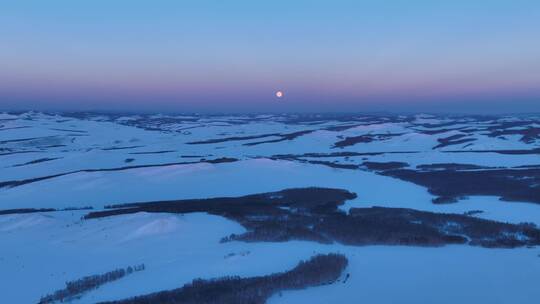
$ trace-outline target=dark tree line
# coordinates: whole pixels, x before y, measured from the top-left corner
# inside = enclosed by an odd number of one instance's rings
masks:
[[[296,267],[289,271],[263,276],[247,278],[232,276],[208,280],[196,279],[180,288],[150,294],[117,301],[105,302],[99,304],[180,304],[263,304],[271,295],[284,290],[301,289],[333,283],[339,278],[349,262],[345,256],[338,254],[316,255],[307,261],[301,261]]]
[[[234,158],[224,157],[213,159],[201,159],[200,161],[186,162],[178,162],[155,164],[151,164],[124,166],[112,168],[92,169],[84,169],[71,171],[50,175],[19,180],[13,180],[0,182],[0,188],[12,188],[22,186],[28,184],[51,179],[78,173],[106,172],[110,172],[128,170],[132,169],[145,168],[162,167],[174,165],[194,164],[201,163],[209,163],[213,164],[222,163],[236,162],[238,160]]]
[[[0,210],[0,215],[19,214],[32,213],[51,212],[57,211],[57,209],[49,208],[22,208],[18,209],[12,209]]]
[[[87,219],[139,212],[163,212],[176,213],[205,212],[226,217],[239,223],[247,229],[246,233],[224,237],[222,241],[238,240],[248,242],[283,242],[293,240],[305,240],[326,243],[338,242],[349,245],[398,245],[441,246],[447,244],[467,244],[486,247],[508,248],[540,244],[540,229],[527,225],[516,225],[477,218],[461,214],[447,214],[421,211],[402,208],[352,208],[348,214],[338,208],[344,201],[356,197],[353,193],[338,189],[316,188],[304,188],[302,189],[290,189],[277,192],[258,194],[234,198],[222,198],[141,203],[109,206],[109,210],[94,212],[85,215]]]
[[[383,134],[368,134],[357,136],[347,137],[344,139],[339,141],[334,144],[333,148],[342,148],[355,145],[359,143],[367,143],[375,141],[382,141],[390,139],[394,137],[400,136],[405,133],[385,133]]]
[[[283,242],[293,240],[305,240],[326,243],[338,242],[349,245],[398,245],[441,246],[447,244],[467,244],[486,247],[508,248],[533,245],[540,245],[540,229],[530,225],[518,225],[482,219],[460,214],[447,214],[428,212],[402,208],[352,208],[348,214],[338,208],[345,200],[355,198],[354,194],[343,190],[322,188],[304,188],[232,198],[222,198],[142,203],[108,206],[109,210],[92,212],[84,217],[88,219],[139,212],[159,212],[176,213],[205,212],[215,215],[219,215],[238,222],[248,230],[244,234],[225,236],[222,241],[238,240],[248,242]]]
[[[60,211],[70,211],[85,210],[89,210],[93,209],[93,207],[87,206],[83,207],[67,207],[62,209],[46,208],[28,208],[10,209],[0,210],[0,215],[20,214],[35,213],[53,212]]]
[[[432,202],[437,203],[452,203],[457,201],[460,197],[475,195],[483,195],[498,196],[507,201],[522,201],[540,204],[540,187],[536,186],[540,183],[540,168],[520,168],[516,169],[508,168],[489,168],[489,170],[462,170],[465,165],[455,164],[453,168],[441,168],[441,170],[426,170],[426,165],[420,170],[401,169],[381,171],[381,174],[390,176],[417,184],[427,188],[430,193],[439,196]]]
[[[91,290],[96,289],[102,285],[122,278],[134,272],[145,270],[144,264],[143,264],[125,268],[120,268],[103,274],[87,276],[74,281],[69,281],[65,283],[66,287],[63,289],[56,291],[52,294],[41,297],[39,304],[53,303],[58,301],[63,302],[67,300],[78,298],[84,293]]]

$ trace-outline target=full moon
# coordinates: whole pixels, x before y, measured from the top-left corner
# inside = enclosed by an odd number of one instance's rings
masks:
[[[283,93],[282,91],[277,91],[275,94],[277,98],[282,98],[284,94]]]

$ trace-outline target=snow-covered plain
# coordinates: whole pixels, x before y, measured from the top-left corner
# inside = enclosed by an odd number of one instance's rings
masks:
[[[443,117],[427,115],[384,117],[362,116],[339,117],[278,115],[238,116],[50,114],[29,112],[13,114],[0,113],[0,210],[27,208],[70,208],[91,207],[99,211],[107,204],[243,195],[281,190],[287,188],[316,186],[345,189],[359,195],[339,208],[382,206],[461,214],[473,210],[484,211],[474,216],[511,223],[530,222],[540,225],[540,205],[529,202],[504,202],[494,195],[468,196],[453,204],[436,205],[431,202],[434,196],[424,187],[375,172],[360,166],[364,162],[405,162],[412,168],[423,165],[452,163],[509,168],[540,165],[539,117]],[[4,289],[0,292],[0,303],[37,303],[40,297],[64,287],[64,282],[144,262],[146,269],[87,293],[73,303],[95,303],[179,287],[195,278],[213,278],[228,275],[255,276],[287,270],[315,253],[340,252],[349,258],[348,282],[298,291],[289,291],[271,298],[269,303],[536,303],[540,297],[536,282],[540,280],[540,252],[536,248],[489,249],[458,245],[435,248],[392,246],[371,246],[359,247],[298,241],[279,243],[218,242],[224,236],[245,231],[238,223],[217,216],[200,213],[181,215],[139,213],[92,220],[80,220],[89,210],[63,211],[0,215],[0,280]],[[359,165],[356,169],[332,167],[312,161]],[[360,138],[357,143],[340,147],[337,143],[348,138]],[[218,162],[223,158],[235,158],[235,162]],[[440,146],[447,138],[451,145]]]

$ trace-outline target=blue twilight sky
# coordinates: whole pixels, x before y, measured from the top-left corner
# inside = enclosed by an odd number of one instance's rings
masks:
[[[540,112],[540,1],[510,0],[396,1],[292,1],[203,1],[42,0],[0,0],[0,109],[20,109],[156,111],[227,111],[234,112],[257,111],[379,111]],[[286,93],[280,100],[275,97],[277,89]]]

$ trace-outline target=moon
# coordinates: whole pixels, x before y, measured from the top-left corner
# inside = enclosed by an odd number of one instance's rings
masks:
[[[277,91],[275,94],[277,98],[282,98],[284,95],[285,94],[281,91]]]

